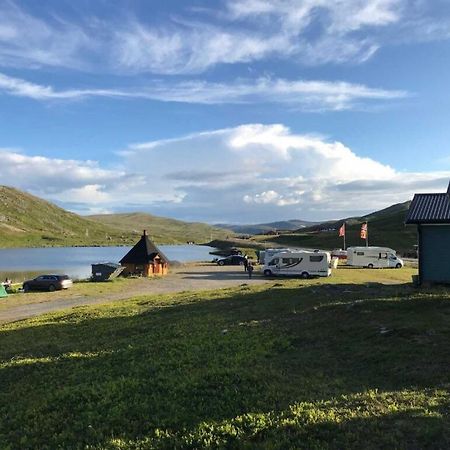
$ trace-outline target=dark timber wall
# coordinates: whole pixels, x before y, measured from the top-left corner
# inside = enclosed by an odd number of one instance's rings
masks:
[[[427,282],[450,283],[450,224],[448,225],[419,225],[419,269],[421,282]]]

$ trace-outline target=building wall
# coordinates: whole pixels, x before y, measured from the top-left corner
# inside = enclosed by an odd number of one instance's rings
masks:
[[[421,225],[419,229],[420,236],[419,259],[419,267],[421,282],[433,282],[450,283],[450,224],[448,225]]]
[[[133,275],[140,274],[145,277],[160,276],[166,275],[168,272],[168,266],[169,265],[157,262],[153,264],[138,265],[136,264],[123,264],[125,268],[123,275],[127,276],[128,275]]]

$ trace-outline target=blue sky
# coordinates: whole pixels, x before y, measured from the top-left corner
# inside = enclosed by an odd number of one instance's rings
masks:
[[[363,213],[410,199],[414,192],[445,190],[450,178],[450,86],[450,2],[443,0],[301,0],[143,1],[0,0],[0,155],[3,161],[0,183],[28,191],[81,214],[138,210],[182,219],[215,222],[258,222],[292,218],[317,220]]]

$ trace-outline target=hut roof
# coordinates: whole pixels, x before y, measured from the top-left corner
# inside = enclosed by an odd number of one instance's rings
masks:
[[[450,183],[446,194],[445,193],[416,194],[410,206],[408,216],[406,220],[406,224],[418,224],[422,223],[427,224],[446,224],[450,223]]]
[[[155,257],[159,256],[162,262],[167,263],[169,262],[168,258],[166,257],[150,239],[145,230],[140,239],[136,244],[120,261],[121,264],[147,264],[154,261]]]

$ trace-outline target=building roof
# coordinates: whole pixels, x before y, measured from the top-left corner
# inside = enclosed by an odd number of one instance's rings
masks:
[[[152,262],[158,255],[162,262],[167,263],[170,261],[168,259],[158,248],[150,239],[145,230],[140,239],[135,245],[120,261],[121,264],[148,264]]]
[[[415,194],[410,206],[406,222],[406,224],[450,224],[450,183],[446,194],[445,193]]]

